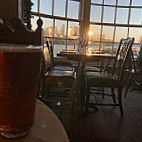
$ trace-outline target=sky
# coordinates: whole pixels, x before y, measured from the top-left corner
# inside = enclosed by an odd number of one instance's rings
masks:
[[[65,17],[65,10],[66,4],[66,0],[54,0],[54,15],[57,16]],[[79,2],[77,2],[69,1],[68,6],[68,10],[67,14],[68,12],[67,17],[69,18],[78,19],[79,9]],[[52,0],[40,0],[40,13],[51,15],[52,15]],[[32,0],[32,1],[34,4],[34,6],[32,6],[32,11],[33,11],[37,12],[38,11],[37,4],[38,6],[37,2],[38,4],[37,0]],[[44,18],[44,22],[47,23],[44,25],[49,25],[53,24],[53,21],[51,20],[45,20]],[[57,21],[58,27],[61,28],[62,26],[62,24],[58,24],[59,23],[63,23],[58,21]],[[74,25],[75,27],[77,23],[75,23]]]
[[[76,2],[69,0],[68,7],[67,17],[70,18],[78,19],[79,9],[79,2]],[[54,0],[54,15],[57,16],[65,17],[65,14],[66,0]],[[142,9],[138,8],[132,8],[131,11],[130,24],[139,25],[141,25],[142,23]],[[119,24],[127,24],[128,20],[128,18],[129,8],[118,8],[117,11],[116,23]],[[90,17],[90,21],[93,22],[101,22],[102,8],[102,6],[98,6],[92,5],[91,8]],[[115,7],[104,7],[104,13],[103,22],[108,23],[112,23],[114,22],[115,12]],[[40,0],[40,12],[45,14],[52,15],[52,0]],[[138,41],[140,36],[142,32],[142,29],[140,28],[130,28],[130,35],[134,35],[135,36]],[[114,29],[113,27],[105,27],[103,32],[107,35],[107,38],[112,38],[112,34],[111,34]],[[117,28],[118,33],[116,33],[118,37],[125,33],[127,32],[124,32],[128,30],[126,29],[128,28],[118,27]],[[118,5],[125,6],[123,5],[128,6],[130,2],[130,0],[118,0]],[[142,0],[132,0],[132,6],[142,6]],[[53,20],[42,19],[44,20],[44,27],[53,25]],[[32,0],[32,1],[34,4],[34,6],[32,6],[32,11],[38,12],[37,4],[37,0]],[[104,4],[116,5],[116,0],[104,0]],[[56,21],[55,25],[57,25],[60,30],[62,26],[66,22],[62,22],[58,20],[59,21]],[[91,0],[91,3],[97,3],[101,4],[103,0]],[[69,24],[72,26],[78,25],[78,23],[71,23],[73,24]],[[118,29],[122,29],[122,34],[121,32],[120,34]],[[33,21],[36,20],[36,16],[35,18],[31,20]],[[36,27],[35,24],[34,27]]]
[[[66,0],[54,0],[54,15],[59,16],[63,16],[64,18],[65,14]],[[72,17],[73,19],[73,17],[77,19],[79,7],[79,2],[77,2],[69,1],[68,6],[68,17],[70,18]],[[45,13],[51,15],[52,13],[52,0],[40,0],[40,11],[41,13]],[[32,1],[34,4],[34,6],[32,6],[32,10],[34,11],[38,11],[37,4],[38,3],[37,0],[32,0]]]

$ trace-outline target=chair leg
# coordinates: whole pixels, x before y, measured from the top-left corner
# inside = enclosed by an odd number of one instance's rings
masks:
[[[126,84],[126,82],[129,76],[129,73],[126,73],[125,75],[124,84]]]
[[[50,86],[45,86],[45,90],[44,91],[45,95],[45,99],[48,99],[50,91],[51,86],[50,88]]]
[[[101,88],[102,93],[102,97],[104,100],[104,88]]]
[[[122,116],[124,114],[122,102],[122,89],[119,88],[118,91],[118,101],[121,114]]]
[[[46,88],[44,82],[42,85],[42,93],[41,97],[44,98],[45,98]]]
[[[85,112],[88,113],[89,109],[89,105],[90,93],[90,87],[88,87],[86,93],[86,108]]]
[[[72,106],[71,111],[74,116],[75,104],[75,89],[73,89],[75,88],[71,89],[71,96]]]
[[[113,101],[113,103],[116,103],[115,95],[114,90],[114,88],[111,88],[111,92]]]
[[[133,76],[133,74],[131,74],[130,77],[129,82],[126,88],[126,90],[124,96],[125,98],[130,87]]]

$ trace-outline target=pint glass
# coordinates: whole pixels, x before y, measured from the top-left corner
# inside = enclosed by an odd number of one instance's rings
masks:
[[[29,132],[31,127],[34,123],[36,98],[38,85],[38,79],[40,68],[40,64],[41,56],[42,52],[40,47],[19,45],[1,44],[0,45],[0,129],[1,135],[6,136],[4,137],[11,138],[20,137],[25,135]]]

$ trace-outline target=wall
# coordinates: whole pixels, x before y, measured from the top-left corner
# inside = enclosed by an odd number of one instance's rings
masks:
[[[0,19],[1,17],[6,24],[12,17],[19,17],[18,11],[19,1],[20,0],[0,0]]]

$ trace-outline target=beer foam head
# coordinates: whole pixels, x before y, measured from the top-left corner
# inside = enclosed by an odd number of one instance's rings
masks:
[[[42,50],[42,46],[27,45],[22,45],[18,44],[20,45],[16,44],[0,44],[0,51],[7,52],[19,52],[17,53],[23,52],[21,53],[26,52],[41,52]]]

